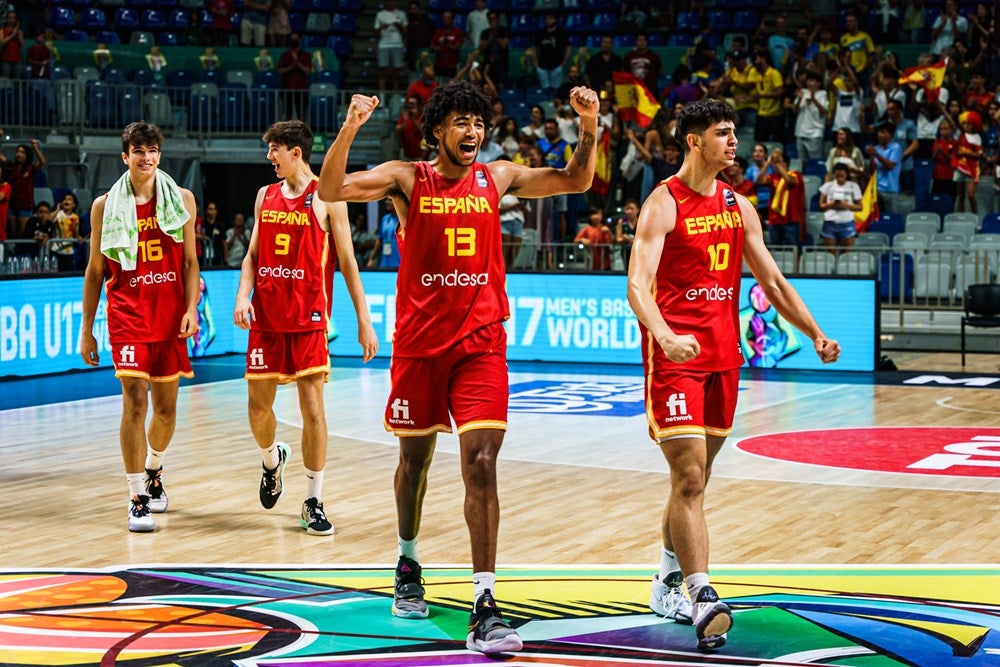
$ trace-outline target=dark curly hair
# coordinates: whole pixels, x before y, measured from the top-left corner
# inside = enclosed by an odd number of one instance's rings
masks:
[[[307,125],[300,120],[278,121],[267,129],[261,139],[267,144],[274,143],[289,149],[299,147],[302,152],[302,158],[307,164],[310,160],[313,143],[313,133]]]
[[[704,99],[686,104],[676,116],[675,136],[680,142],[685,151],[689,150],[685,139],[688,134],[703,134],[711,125],[724,121],[738,122],[738,117],[736,111],[726,103],[715,99]]]
[[[164,137],[159,127],[151,123],[143,121],[137,121],[131,123],[125,127],[121,136],[122,150],[123,153],[129,153],[132,146],[154,146],[158,148],[163,144]]]
[[[437,147],[438,141],[433,132],[435,127],[443,123],[450,112],[468,113],[481,117],[487,137],[491,129],[492,107],[490,100],[476,87],[465,79],[435,88],[423,110],[421,130],[428,146]]]

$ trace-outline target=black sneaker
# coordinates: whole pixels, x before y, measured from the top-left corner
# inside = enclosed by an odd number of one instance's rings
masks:
[[[149,500],[148,504],[149,510],[153,513],[162,513],[167,510],[168,502],[168,498],[162,483],[162,466],[155,470],[145,469],[146,477],[147,475],[145,486]]]
[[[400,618],[427,618],[429,614],[428,607],[424,599],[425,592],[422,577],[422,569],[418,562],[401,554],[395,571],[394,594],[394,599],[392,607],[392,614]]]
[[[283,490],[283,475],[290,453],[290,448],[286,443],[277,442],[279,453],[279,464],[273,469],[268,469],[262,465],[263,471],[260,483],[259,495],[262,506],[266,509],[273,509]]]
[[[470,616],[469,631],[467,639],[467,647],[471,650],[487,654],[494,654],[520,651],[523,647],[522,641],[517,633],[503,618],[490,591],[486,590],[476,603]]]
[[[150,513],[149,504],[149,497],[144,494],[131,498],[128,515],[128,528],[130,532],[155,532],[156,526]]]
[[[695,626],[697,639],[697,648],[702,651],[706,651],[719,648],[726,643],[726,633],[732,627],[733,621],[732,614],[729,606],[720,601],[716,591],[711,586],[707,585],[700,589],[693,605],[692,619]]]
[[[306,530],[308,534],[315,535],[329,535],[334,533],[334,528],[331,522],[329,522],[324,512],[323,503],[313,497],[306,500],[302,506],[300,523]]]

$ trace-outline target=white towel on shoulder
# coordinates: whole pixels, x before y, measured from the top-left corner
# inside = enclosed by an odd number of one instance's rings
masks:
[[[106,198],[102,223],[101,252],[108,258],[121,264],[123,269],[129,271],[135,270],[138,251],[138,225],[134,192],[127,171],[110,189]],[[159,228],[178,243],[183,242],[183,227],[191,217],[184,205],[181,189],[169,175],[159,170],[155,174],[156,217]]]

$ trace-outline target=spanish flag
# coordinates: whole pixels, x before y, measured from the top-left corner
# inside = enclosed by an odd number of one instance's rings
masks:
[[[905,70],[899,80],[900,85],[915,83],[923,87],[928,101],[935,101],[943,84],[947,65],[947,59],[943,59],[933,65],[917,66],[911,67]]]
[[[605,130],[597,144],[595,170],[592,182],[591,189],[594,193],[602,196],[607,195],[610,191],[611,168],[610,149],[610,145],[611,135],[610,131]]]
[[[865,233],[868,229],[871,223],[879,219],[880,213],[877,198],[877,182],[875,174],[872,174],[869,181],[862,194],[862,206],[861,210],[855,212],[855,226],[858,233]]]
[[[613,72],[616,98],[621,119],[626,122],[633,121],[645,128],[649,125],[653,117],[660,108],[655,96],[643,82],[630,73],[620,72]]]

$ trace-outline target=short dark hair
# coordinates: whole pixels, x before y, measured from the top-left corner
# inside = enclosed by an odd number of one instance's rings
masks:
[[[675,129],[675,136],[680,142],[686,152],[687,148],[686,135],[691,134],[702,134],[713,124],[724,121],[738,122],[738,117],[736,111],[726,103],[715,99],[702,99],[685,105],[678,114]]]
[[[311,153],[313,142],[313,133],[307,125],[300,120],[289,120],[274,123],[264,133],[262,140],[267,144],[273,143],[290,149],[296,147],[301,148],[303,160],[308,163]]]
[[[469,113],[481,117],[486,135],[491,130],[492,108],[490,101],[481,90],[466,80],[460,80],[435,88],[424,108],[421,129],[426,143],[432,147],[437,147],[438,141],[433,133],[435,127],[443,123],[446,117],[452,112]]]
[[[740,156],[736,156],[734,161],[736,165],[738,165],[744,172],[748,168],[749,164],[745,157]]]
[[[162,145],[164,138],[163,134],[159,127],[154,124],[143,121],[137,121],[129,124],[125,127],[121,136],[122,148],[122,153],[128,153],[131,147],[136,146],[155,146],[158,148]]]

